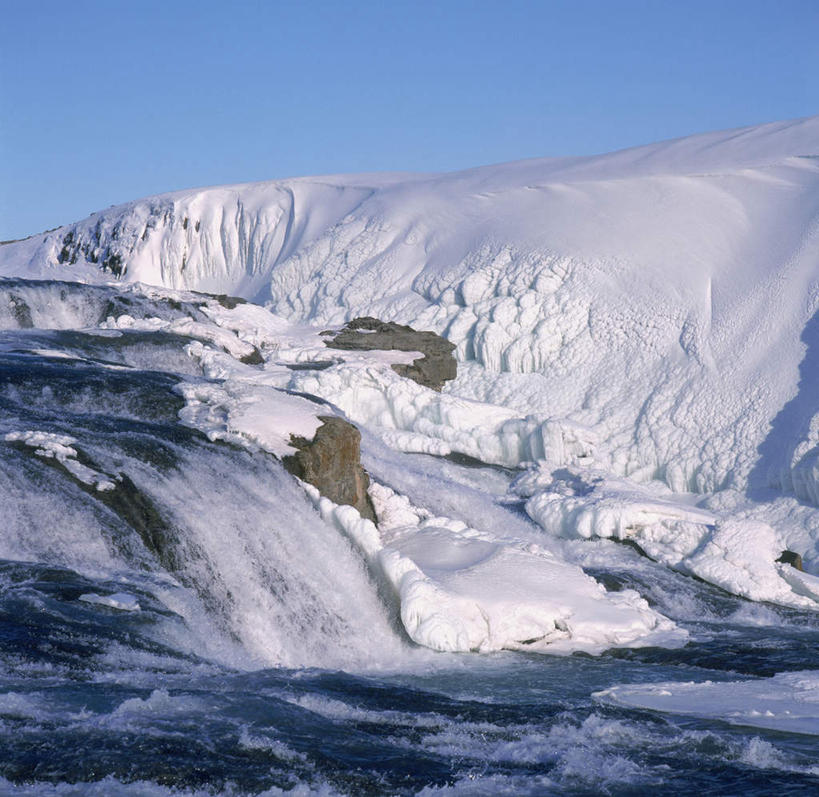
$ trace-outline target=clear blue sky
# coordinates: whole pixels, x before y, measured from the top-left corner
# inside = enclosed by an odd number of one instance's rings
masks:
[[[555,0],[551,2],[426,0],[245,2],[169,0],[0,0],[0,239],[15,238],[74,221],[108,205],[167,190],[308,174],[384,170],[441,171],[528,157],[594,153],[702,131],[819,114],[819,0]]]

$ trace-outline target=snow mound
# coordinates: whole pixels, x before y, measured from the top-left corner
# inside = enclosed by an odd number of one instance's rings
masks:
[[[435,650],[455,652],[487,652],[505,649],[562,654],[580,651],[595,653],[614,647],[677,646],[685,643],[688,634],[654,610],[634,591],[609,592],[575,565],[561,560],[538,545],[481,533],[454,519],[429,516],[386,487],[373,485],[370,492],[380,518],[379,527],[360,517],[352,507],[335,505],[306,485],[323,517],[345,533],[366,557],[376,574],[393,588],[404,628],[412,641]]]

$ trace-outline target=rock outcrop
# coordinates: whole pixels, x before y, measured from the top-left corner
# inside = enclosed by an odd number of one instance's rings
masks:
[[[365,518],[376,521],[374,509],[367,492],[369,485],[369,476],[360,464],[360,445],[361,435],[356,427],[343,419],[335,416],[318,416],[324,424],[318,428],[312,441],[299,436],[291,436],[291,445],[298,449],[297,453],[284,458],[283,463],[289,472],[316,487],[322,495],[336,503],[353,506]]]
[[[353,506],[363,517],[376,522],[375,511],[368,495],[369,477],[360,464],[360,433],[356,427],[338,416],[318,416],[322,423],[311,441],[296,435],[291,436],[290,443],[298,452],[284,458],[283,463],[289,472],[316,487],[322,495],[339,504]],[[333,337],[324,343],[331,348],[363,351],[392,350],[422,353],[410,364],[396,364],[391,366],[399,375],[409,378],[426,387],[439,391],[445,382],[456,377],[456,362],[452,354],[456,346],[432,331],[418,331],[406,326],[369,317],[361,317],[350,322],[339,332],[322,333]],[[306,366],[320,368],[332,365],[332,361],[318,362]]]
[[[440,391],[444,383],[455,378],[457,374],[457,365],[453,353],[456,345],[431,331],[417,331],[410,327],[392,322],[385,322],[372,317],[360,317],[351,321],[330,340],[325,340],[325,345],[335,349],[368,351],[377,350],[419,351],[424,357],[415,359],[412,364],[396,364],[391,367],[400,375],[411,379],[424,386]]]
[[[776,561],[780,563],[791,565],[791,566],[800,571],[804,570],[801,556],[797,553],[789,550],[784,550],[780,556]]]

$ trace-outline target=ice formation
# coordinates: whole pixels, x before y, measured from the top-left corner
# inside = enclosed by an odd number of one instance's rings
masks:
[[[562,654],[576,651],[599,652],[611,647],[674,646],[684,643],[688,635],[650,607],[634,590],[610,593],[580,569],[535,544],[479,532],[452,518],[432,517],[386,487],[375,484],[371,491],[380,520],[378,528],[349,507],[338,507],[308,487],[323,516],[338,526],[361,550],[394,591],[403,625],[411,640],[435,650],[488,652],[505,648]]]
[[[787,605],[816,608],[819,601],[819,578],[795,571],[792,567],[776,561],[787,546],[783,535],[766,523],[745,516],[740,512],[715,512],[697,506],[699,495],[674,493],[662,483],[637,484],[627,479],[610,477],[601,472],[564,468],[554,471],[542,463],[520,476],[511,487],[512,492],[526,498],[526,512],[544,529],[559,536],[588,539],[594,536],[634,542],[651,557],[681,571],[695,575],[732,593],[754,600],[765,600]]]
[[[115,484],[104,474],[100,473],[78,461],[78,451],[74,446],[78,441],[70,436],[38,431],[8,432],[4,437],[7,443],[19,443],[35,449],[34,453],[38,456],[48,459],[53,459],[69,472],[75,479],[101,492],[109,491],[115,489]]]
[[[819,674],[815,671],[781,673],[771,678],[742,681],[675,682],[618,685],[594,694],[599,701],[615,705],[652,709],[666,712],[721,719],[732,724],[753,726],[786,732],[819,735]]]

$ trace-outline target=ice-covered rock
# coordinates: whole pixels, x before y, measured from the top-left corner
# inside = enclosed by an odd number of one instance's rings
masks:
[[[574,651],[600,652],[608,648],[682,644],[687,636],[654,610],[633,590],[610,593],[576,567],[558,560],[537,546],[490,542],[468,529],[454,530],[431,521],[396,536],[380,553],[379,561],[399,597],[402,622],[409,636],[421,645],[444,651],[487,651],[512,649],[565,654]]]
[[[34,454],[59,464],[79,482],[99,492],[113,491],[116,485],[107,474],[101,473],[79,459],[87,460],[76,447],[77,439],[71,436],[33,430],[6,433],[4,438],[7,443],[16,443],[32,449]]]
[[[393,364],[392,369],[402,376],[412,379],[421,385],[439,391],[446,382],[455,378],[457,374],[457,365],[452,353],[456,346],[432,331],[417,331],[410,327],[369,317],[352,319],[341,331],[324,341],[329,347],[345,350],[396,350],[408,352],[420,352],[423,356],[417,358],[410,364]]]

